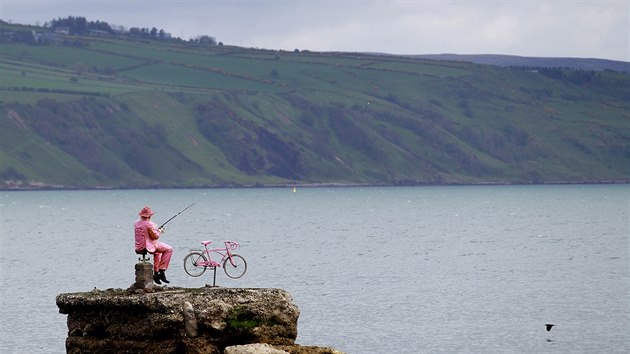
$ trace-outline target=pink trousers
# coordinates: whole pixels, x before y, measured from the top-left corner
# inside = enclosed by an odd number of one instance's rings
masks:
[[[157,242],[157,246],[155,252],[153,253],[154,261],[154,272],[158,272],[160,270],[166,270],[169,266],[173,250],[171,246],[161,242]]]

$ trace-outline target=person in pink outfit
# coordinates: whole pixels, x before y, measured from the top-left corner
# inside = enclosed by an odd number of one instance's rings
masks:
[[[136,221],[134,225],[135,229],[135,248],[136,252],[141,252],[145,250],[153,255],[154,263],[154,273],[153,278],[155,283],[161,284],[161,282],[170,283],[165,276],[165,272],[168,268],[172,256],[173,248],[166,244],[158,241],[159,237],[165,231],[162,229],[158,229],[155,223],[151,222],[151,218],[154,213],[147,205],[139,213],[140,219]]]

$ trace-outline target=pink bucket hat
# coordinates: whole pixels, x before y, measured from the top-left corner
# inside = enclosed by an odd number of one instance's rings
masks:
[[[148,206],[146,206],[139,212],[139,216],[144,217],[150,217],[155,214],[154,213]]]

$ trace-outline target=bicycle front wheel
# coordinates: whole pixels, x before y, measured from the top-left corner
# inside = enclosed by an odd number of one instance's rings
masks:
[[[244,275],[247,269],[247,264],[245,260],[242,256],[235,254],[231,255],[232,262],[230,262],[230,258],[226,258],[223,264],[223,268],[227,276],[234,279],[238,279]]]
[[[199,277],[205,272],[207,267],[204,265],[197,265],[201,262],[207,262],[207,259],[203,253],[199,252],[190,252],[184,259],[184,269],[186,273],[190,276],[195,277]]]

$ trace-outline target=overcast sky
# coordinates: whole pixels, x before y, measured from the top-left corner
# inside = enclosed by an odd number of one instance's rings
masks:
[[[260,48],[293,50],[382,52],[396,54],[433,54],[446,53],[469,54],[505,54],[527,56],[599,58],[630,61],[629,44],[629,23],[630,0],[593,0],[587,1],[565,0],[475,0],[443,1],[429,0],[166,0],[0,0],[0,19],[14,23],[41,24],[60,17],[75,16],[86,17],[88,21],[100,20],[115,25],[164,29],[176,37],[187,39],[201,35],[209,35],[226,44]]]

